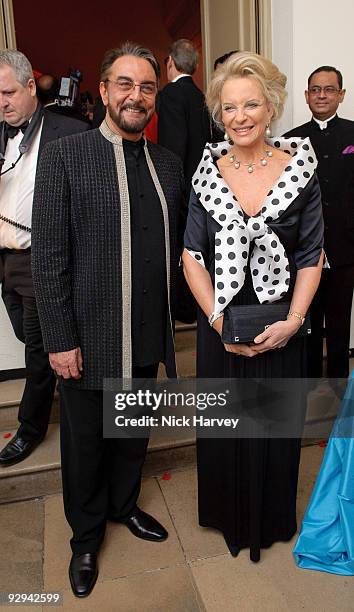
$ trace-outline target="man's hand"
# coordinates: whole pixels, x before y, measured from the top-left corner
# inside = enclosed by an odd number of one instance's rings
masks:
[[[68,351],[53,353],[49,353],[49,361],[52,368],[57,375],[65,379],[73,378],[76,379],[80,379],[82,370],[83,370],[81,349],[78,347]]]

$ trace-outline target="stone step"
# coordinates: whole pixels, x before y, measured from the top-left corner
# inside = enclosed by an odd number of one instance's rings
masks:
[[[7,430],[11,430],[18,427],[18,419],[17,421],[18,410],[26,380],[22,379],[18,380],[9,380],[0,383],[0,431]],[[59,397],[56,391],[54,398],[53,406],[50,419],[50,423],[57,423],[59,420]]]
[[[29,499],[57,493],[61,491],[60,457],[59,438],[59,426],[56,422],[49,426],[46,438],[27,459],[18,464],[4,468],[0,466],[0,504],[9,502]],[[195,438],[191,435],[177,438],[151,438],[144,467],[144,475],[156,475],[168,470],[190,466],[195,464]],[[16,429],[10,431],[0,431],[0,450],[4,447],[15,433]]]
[[[31,456],[19,464],[5,468],[0,468],[0,503],[29,499],[60,492],[61,488],[59,438],[59,423],[52,423],[49,427],[48,433],[42,444],[35,450]],[[195,437],[194,432],[175,429],[168,437],[162,436],[158,429],[152,432],[144,469],[144,475],[156,475],[170,469],[183,468],[195,464]],[[306,446],[329,436],[339,407],[339,400],[325,382],[309,396],[309,409],[307,417],[303,445]],[[15,427],[12,431],[5,430],[0,433],[0,450],[5,446],[11,437],[16,431]]]

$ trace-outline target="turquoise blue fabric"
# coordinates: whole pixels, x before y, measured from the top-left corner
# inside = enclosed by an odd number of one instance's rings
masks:
[[[346,390],[345,396],[342,402],[340,415],[337,419],[327,446],[321,468],[307,509],[304,517],[301,531],[294,549],[294,556],[297,564],[300,568],[316,570],[342,575],[354,576],[354,417],[354,370]]]

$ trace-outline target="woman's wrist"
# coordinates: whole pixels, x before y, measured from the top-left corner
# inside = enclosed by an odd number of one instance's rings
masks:
[[[288,316],[286,322],[288,325],[289,329],[290,329],[295,333],[299,330],[302,324],[301,320],[299,318],[291,317]]]
[[[211,327],[221,336],[222,335],[223,321],[224,316],[222,312],[221,316],[216,319],[213,323]]]
[[[288,313],[287,318],[289,320],[293,318],[297,319],[299,322],[301,327],[305,320],[305,315],[298,311],[294,309],[290,309]]]

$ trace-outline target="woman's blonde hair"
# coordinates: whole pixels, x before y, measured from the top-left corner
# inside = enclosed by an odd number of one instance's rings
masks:
[[[217,124],[221,124],[221,91],[225,82],[230,79],[244,77],[250,77],[255,79],[261,87],[266,101],[270,104],[272,111],[272,120],[276,119],[282,115],[287,94],[285,87],[287,79],[285,75],[279,71],[278,67],[268,59],[258,54],[249,52],[237,52],[232,55],[222,64],[216,69],[207,89],[206,98],[207,105],[213,119]]]

